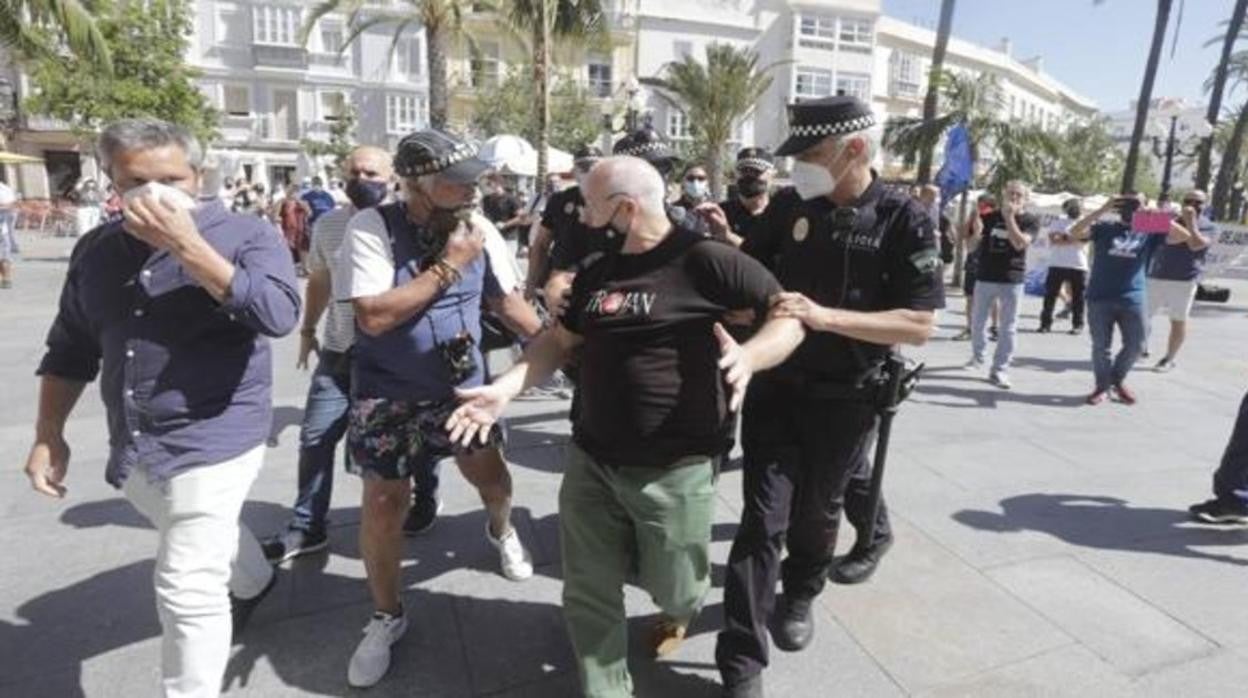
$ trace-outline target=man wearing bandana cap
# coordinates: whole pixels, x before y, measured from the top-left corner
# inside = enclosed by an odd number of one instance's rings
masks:
[[[790,136],[775,153],[796,158],[791,176],[801,203],[752,231],[741,248],[773,268],[785,291],[772,299],[771,317],[800,318],[809,333],[797,351],[781,366],[757,377],[745,399],[743,436],[744,510],[729,558],[725,590],[725,627],[719,636],[716,653],[727,696],[756,698],[763,695],[762,673],[768,662],[768,638],[778,576],[785,596],[777,611],[774,638],[780,648],[794,652],[808,647],[814,632],[812,604],[828,579],[847,484],[868,455],[877,425],[876,391],[864,388],[861,379],[876,370],[899,343],[922,345],[933,331],[935,310],[944,305],[934,224],[922,206],[903,193],[886,189],[870,165],[879,145],[879,131],[869,106],[852,97],[838,96],[790,105]]]

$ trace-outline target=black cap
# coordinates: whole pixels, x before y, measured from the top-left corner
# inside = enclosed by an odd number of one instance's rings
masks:
[[[617,155],[630,155],[644,159],[653,164],[659,161],[667,161],[679,159],[667,141],[651,126],[645,126],[625,136],[614,145],[613,153]]]
[[[487,163],[477,158],[478,150],[477,146],[438,129],[431,128],[409,134],[399,142],[393,163],[396,174],[406,178],[435,174],[458,183],[465,184],[475,182],[478,177],[491,167]]]
[[[874,126],[876,122],[870,107],[862,101],[850,96],[835,96],[800,102],[789,105],[789,136],[777,150],[775,155],[782,156],[796,155],[816,145],[827,137],[861,131]]]
[[[769,151],[764,148],[756,147],[747,147],[739,151],[737,155],[735,168],[738,172],[747,171],[766,172],[774,168],[773,158]]]
[[[576,161],[599,159],[603,157],[603,151],[598,147],[591,144],[583,144],[576,148],[573,154],[574,163]]]

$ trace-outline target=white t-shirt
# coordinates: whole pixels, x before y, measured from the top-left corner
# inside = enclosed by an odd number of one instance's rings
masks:
[[[319,217],[313,226],[307,265],[312,273],[328,269],[332,283],[334,276],[334,260],[345,236],[348,223],[356,212],[353,206],[348,205],[328,212]],[[346,352],[354,342],[355,333],[353,308],[350,303],[330,301],[325,312],[325,323],[322,339],[322,346],[329,351]]]
[[[7,184],[3,182],[0,182],[0,206],[5,208],[13,206],[16,202],[16,195],[13,189]]]
[[[1054,244],[1050,237],[1049,242],[1050,254],[1049,259],[1049,267],[1076,269],[1085,271],[1089,270],[1086,246],[1086,242],[1073,245],[1063,244]],[[1046,232],[1046,235],[1065,234],[1073,225],[1074,221],[1055,221]]]
[[[355,214],[347,224],[345,236],[337,255],[333,276],[335,300],[342,301],[381,294],[393,288],[395,271],[391,246],[382,215],[375,209],[368,209]],[[491,272],[505,294],[521,288],[520,274],[513,255],[509,251],[505,240],[491,222],[479,213],[473,212],[472,224],[484,233],[484,250]]]

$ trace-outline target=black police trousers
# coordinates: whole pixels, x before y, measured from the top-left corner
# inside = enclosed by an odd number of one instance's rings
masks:
[[[871,448],[875,440],[877,413],[870,403],[795,397],[793,390],[760,375],[747,394],[742,424],[744,511],[729,556],[724,595],[725,628],[718,636],[716,660],[725,684],[732,684],[762,671],[768,663],[768,623],[774,607],[776,580],[780,577],[785,595],[791,598],[814,599],[824,588],[833,557],[842,507],[857,531],[864,530],[868,517]],[[882,501],[874,541],[879,543],[891,535]],[[788,556],[781,562],[782,549],[787,546]]]

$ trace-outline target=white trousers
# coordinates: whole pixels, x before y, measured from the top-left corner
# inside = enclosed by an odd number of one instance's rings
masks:
[[[157,608],[162,628],[162,688],[166,698],[213,698],[218,697],[231,646],[232,624],[228,591],[241,599],[257,596],[274,574],[253,534],[238,521],[242,505],[263,463],[263,444],[232,460],[184,471],[166,482],[151,484],[140,468],[124,480],[123,492],[136,509],[154,524],[160,536],[154,576]]]

